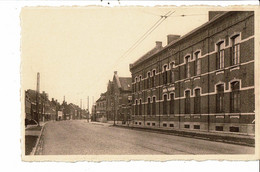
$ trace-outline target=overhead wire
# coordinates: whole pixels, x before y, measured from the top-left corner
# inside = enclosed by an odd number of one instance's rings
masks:
[[[164,15],[157,15],[160,16],[160,19],[155,22],[139,39],[122,55],[116,60],[115,64],[112,65],[113,69],[118,63],[118,62],[120,59],[128,57],[128,55],[134,51],[136,47],[146,39],[153,31],[161,25],[163,21],[164,21],[174,13],[176,11],[170,11],[168,12]],[[100,77],[97,77],[97,80],[101,80],[100,79]],[[97,83],[99,81],[95,82]]]
[[[159,27],[162,22],[164,21],[176,11],[171,12],[170,10],[169,12],[164,15],[159,16],[161,17],[160,20],[159,20],[146,32],[145,33],[142,37],[137,40],[135,44],[134,43],[132,47],[131,45],[131,47],[127,52],[126,54],[125,52],[123,56],[119,56],[121,57],[117,60],[118,63],[118,60],[122,59],[120,58],[124,58],[128,57],[133,50],[135,50],[135,48],[143,42],[155,29]]]

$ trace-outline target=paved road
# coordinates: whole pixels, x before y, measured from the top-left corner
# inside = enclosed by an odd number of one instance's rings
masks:
[[[147,154],[169,154],[173,155],[178,154],[245,154],[254,153],[254,148],[250,147],[203,140],[184,137],[163,134],[127,129],[105,125],[99,125],[91,123],[87,123],[87,121],[81,120],[74,121],[67,121],[51,122],[46,124],[43,136],[44,142],[42,155],[103,155],[108,154],[112,155]]]

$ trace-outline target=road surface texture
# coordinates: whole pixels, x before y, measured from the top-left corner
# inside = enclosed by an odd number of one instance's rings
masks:
[[[169,135],[136,130],[110,126],[108,125],[89,123],[83,120],[73,120],[71,121],[62,121],[50,122],[45,125],[45,129],[43,133],[43,147],[42,154],[45,155],[115,155],[129,155],[166,154],[170,155],[185,154],[254,154],[254,148],[245,146],[223,143],[210,141],[191,138]]]

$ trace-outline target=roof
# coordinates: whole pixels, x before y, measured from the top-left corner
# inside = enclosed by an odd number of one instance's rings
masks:
[[[28,89],[28,91],[27,89],[25,93],[27,98],[32,102],[36,102],[36,91],[34,90]],[[39,99],[40,97],[39,101],[43,99],[44,99],[44,97],[43,93],[39,93]],[[45,97],[45,101],[49,101],[47,97]]]
[[[134,66],[144,61],[149,58],[153,55],[160,51],[163,47],[160,47],[156,46],[151,50],[147,52],[147,53],[142,56],[132,64]]]
[[[221,14],[219,14],[217,15],[207,22],[196,28],[186,34],[182,36],[178,39],[175,40],[171,42],[167,45],[166,46],[161,48],[156,51],[154,50],[155,48],[150,51],[143,56],[141,57],[136,61],[132,64],[131,63],[130,68],[132,68],[137,65],[143,62],[153,56],[166,49],[174,44],[183,40],[188,37],[197,32],[201,29],[209,25],[219,19],[224,17],[226,15],[231,13],[233,11],[228,11]]]
[[[132,89],[132,78],[128,77],[119,77],[119,79],[120,85],[122,90],[127,91],[131,91]]]

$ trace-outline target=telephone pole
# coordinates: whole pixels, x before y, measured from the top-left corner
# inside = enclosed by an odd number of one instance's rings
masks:
[[[88,123],[89,121],[90,114],[89,109],[89,95],[88,97],[88,111],[87,116],[88,114],[87,119]]]
[[[39,126],[39,98],[40,84],[40,74],[38,71],[37,75],[37,79],[36,94],[36,114],[35,119],[37,122]]]

